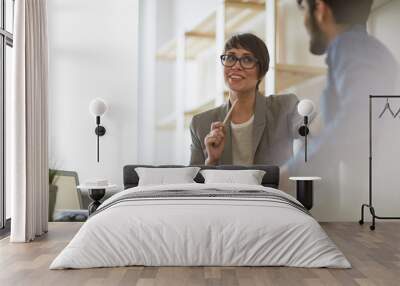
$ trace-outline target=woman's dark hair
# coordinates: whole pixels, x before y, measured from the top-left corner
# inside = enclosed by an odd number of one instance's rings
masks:
[[[225,43],[224,52],[226,52],[231,49],[236,48],[241,48],[246,50],[252,53],[258,60],[258,81],[256,87],[258,91],[258,87],[262,79],[266,74],[269,68],[270,59],[268,50],[264,41],[255,35],[250,33],[243,33],[234,35]]]
[[[336,23],[341,24],[353,25],[358,24],[366,24],[370,13],[373,0],[320,0],[328,5],[331,9],[336,22]],[[303,1],[307,1],[308,5],[310,8],[310,14],[314,11],[316,0],[296,0],[301,7]]]

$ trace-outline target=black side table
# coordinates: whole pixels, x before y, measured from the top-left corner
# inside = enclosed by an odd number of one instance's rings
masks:
[[[105,196],[107,188],[108,189],[115,188],[116,186],[117,185],[99,186],[84,185],[80,185],[76,188],[83,189],[87,189],[89,197],[92,201],[88,206],[89,216],[97,210],[97,209],[101,204],[100,200]]]
[[[302,203],[304,207],[308,210],[312,209],[313,205],[313,182],[316,180],[321,180],[321,178],[319,177],[290,177],[289,180],[296,181],[296,197],[298,201]]]
[[[97,209],[101,204],[100,200],[105,196],[106,190],[107,189],[101,188],[103,189],[98,189],[94,188],[96,189],[88,189],[88,192],[90,199],[94,200],[88,205],[89,216],[94,212],[97,210]]]

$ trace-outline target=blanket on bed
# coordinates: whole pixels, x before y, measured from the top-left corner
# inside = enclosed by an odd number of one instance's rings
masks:
[[[350,268],[350,264],[341,252],[330,239],[318,223],[295,198],[279,190],[262,186],[229,184],[193,184],[162,185],[137,187],[123,191],[106,200],[81,228],[72,240],[51,264],[50,269],[105,267],[136,265],[155,266],[280,266]]]

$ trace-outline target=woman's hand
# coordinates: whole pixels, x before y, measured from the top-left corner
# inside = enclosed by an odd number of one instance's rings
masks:
[[[205,137],[204,141],[206,148],[206,149],[208,156],[205,163],[207,165],[216,165],[219,160],[223,152],[225,143],[225,127],[223,123],[218,121],[219,122],[213,122],[211,125],[211,130],[209,134]]]

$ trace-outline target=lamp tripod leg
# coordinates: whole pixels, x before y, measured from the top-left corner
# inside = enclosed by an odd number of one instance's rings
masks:
[[[307,162],[307,135],[305,135],[305,162]]]
[[[97,134],[97,162],[99,162],[99,134]]]

